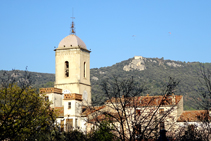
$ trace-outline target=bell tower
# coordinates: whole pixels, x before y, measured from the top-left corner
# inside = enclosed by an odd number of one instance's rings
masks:
[[[72,93],[77,94],[81,94],[82,96],[82,101],[85,105],[89,103],[91,103],[91,93],[90,72],[90,52],[92,51],[87,50],[85,43],[77,36],[75,34],[74,26],[74,22],[72,22],[71,29],[71,34],[62,39],[58,46],[59,47],[54,50],[55,52],[55,82],[54,87],[62,89],[63,96],[65,94],[70,94]]]

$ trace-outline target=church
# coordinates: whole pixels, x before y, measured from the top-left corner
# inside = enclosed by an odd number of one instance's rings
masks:
[[[58,46],[55,50],[55,82],[53,88],[40,88],[40,94],[45,94],[45,100],[51,102],[51,108],[52,108],[59,113],[57,119],[57,124],[61,126],[61,131],[67,131],[73,129],[79,128],[83,131],[86,131],[85,123],[87,118],[82,116],[82,105],[86,106],[91,103],[91,94],[90,71],[90,53],[91,51],[87,49],[85,44],[79,37],[75,35],[74,27],[74,23],[73,21],[71,26],[72,30],[71,34],[62,39]]]

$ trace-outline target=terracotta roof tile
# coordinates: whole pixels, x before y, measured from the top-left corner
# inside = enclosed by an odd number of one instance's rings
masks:
[[[182,98],[184,96],[180,95],[175,95],[171,96],[173,95],[165,97],[163,96],[148,96],[132,97],[126,97],[116,98],[112,97],[112,98],[106,101],[106,103],[111,103],[128,102],[127,106],[133,106],[131,105],[136,104],[138,106],[156,106],[160,105],[161,102],[161,105],[173,105],[178,104],[178,103]],[[133,102],[134,100],[135,102],[135,103]]]
[[[89,107],[87,107],[86,110],[81,114],[86,116],[96,111],[103,109],[105,106],[105,105],[101,106]]]
[[[109,121],[110,121],[114,122],[118,120],[119,118],[120,120],[120,114],[116,113],[107,112],[109,113],[105,112],[107,113],[103,113],[99,115],[96,117],[95,117],[88,121],[88,122],[93,123],[91,122],[102,121],[106,121],[104,120]],[[124,118],[123,116],[122,118]]]
[[[193,110],[191,111],[183,111],[183,112],[179,118],[178,117],[177,122],[200,122],[204,121],[208,119],[210,122],[211,118],[209,115],[209,111],[205,110]]]
[[[139,102],[138,106],[157,106],[161,104],[162,106],[165,105],[173,105],[178,104],[178,103],[182,98],[182,96],[180,95],[176,95],[172,96],[173,95],[165,97],[163,96],[141,96],[138,98],[138,102]]]
[[[77,100],[82,101],[82,95],[80,94],[72,93],[70,94],[64,94],[64,100]]]
[[[53,93],[62,94],[62,89],[51,87],[49,88],[40,88],[39,91],[40,94],[47,93]]]
[[[122,97],[118,98],[120,97],[115,98],[117,97],[112,97],[112,98],[106,101],[105,103],[112,103],[110,102],[115,103],[117,103],[125,101],[129,101],[135,98],[138,98],[136,97]]]

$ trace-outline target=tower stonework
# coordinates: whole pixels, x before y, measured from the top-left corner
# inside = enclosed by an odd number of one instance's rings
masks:
[[[87,104],[91,103],[91,93],[90,72],[90,52],[92,51],[87,50],[85,43],[78,37],[74,34],[70,34],[61,41],[57,49],[55,49],[55,82],[54,87],[62,89],[63,96],[65,94],[69,94],[74,93],[83,95],[82,96],[82,100],[83,104],[87,105]]]

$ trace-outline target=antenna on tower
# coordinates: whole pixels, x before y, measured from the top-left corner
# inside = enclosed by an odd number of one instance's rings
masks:
[[[74,20],[75,18],[73,15],[73,13],[74,11],[72,7],[72,18],[71,16],[72,20],[71,30],[71,34],[75,34],[75,30],[73,18]]]

